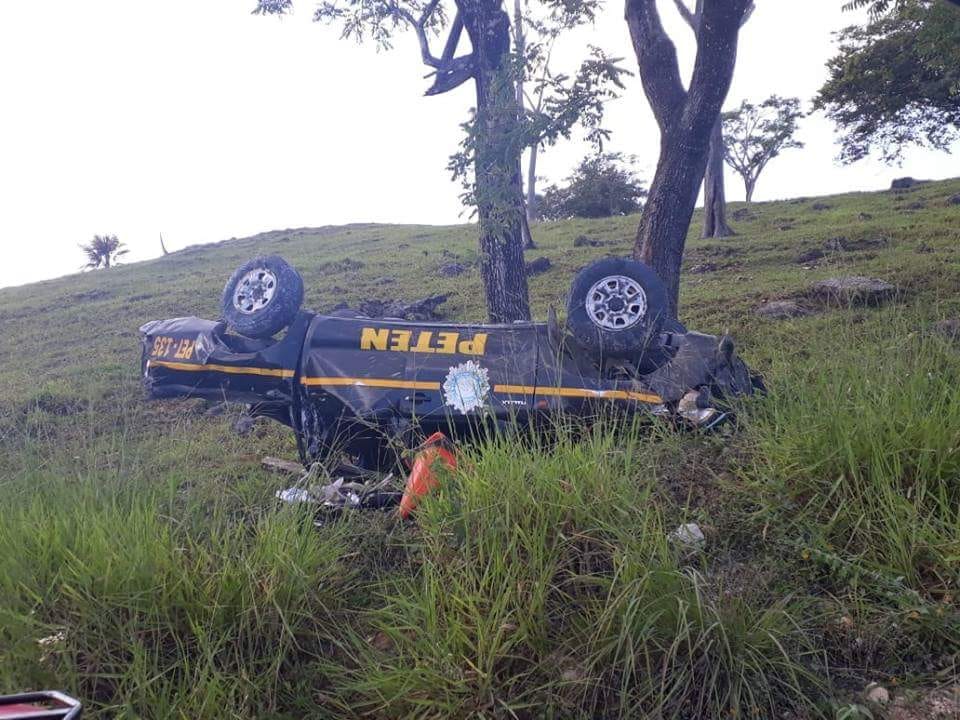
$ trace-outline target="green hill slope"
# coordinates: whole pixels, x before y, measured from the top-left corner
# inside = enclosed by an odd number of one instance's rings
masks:
[[[960,639],[960,392],[958,347],[932,330],[936,322],[960,312],[960,180],[923,184],[908,191],[868,193],[730,207],[738,237],[688,242],[680,315],[695,330],[733,333],[745,358],[765,373],[773,393],[746,409],[738,432],[717,438],[609,426],[578,434],[561,430],[558,442],[496,442],[479,449],[410,526],[373,514],[315,527],[308,512],[277,505],[272,495],[284,482],[258,466],[262,454],[295,456],[290,434],[264,423],[242,438],[232,429],[239,410],[211,417],[195,402],[146,404],[139,390],[137,327],[147,320],[184,315],[217,317],[220,289],[234,268],[256,254],[280,253],[304,274],[307,306],[320,311],[369,298],[410,300],[441,291],[451,297],[441,310],[452,320],[484,318],[473,227],[364,225],[280,231],[188,249],[151,261],[0,291],[0,692],[45,685],[67,688],[89,700],[95,717],[373,716],[378,717],[782,717],[789,712],[832,715],[830,703],[850,704],[868,681],[924,687],[955,681]],[[530,281],[535,316],[563,302],[573,272],[597,256],[629,254],[637,217],[542,224],[528,258],[548,257],[553,267]],[[804,295],[813,281],[836,275],[868,275],[894,282],[903,292],[881,308],[818,307]],[[771,321],[755,312],[767,300],[786,298],[810,305],[809,317]],[[702,553],[678,549],[666,536],[681,522],[699,522],[708,538]],[[438,268],[456,261],[468,269],[445,278]]]

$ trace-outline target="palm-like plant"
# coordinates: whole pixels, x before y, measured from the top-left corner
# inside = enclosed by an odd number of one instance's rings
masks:
[[[114,235],[95,235],[89,243],[80,246],[88,258],[88,262],[84,265],[84,269],[108,268],[118,263],[118,258],[128,252],[123,243]]]

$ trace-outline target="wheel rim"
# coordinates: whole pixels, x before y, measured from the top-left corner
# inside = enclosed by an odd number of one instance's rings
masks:
[[[597,327],[611,331],[622,331],[634,326],[644,318],[647,312],[647,298],[643,289],[634,279],[620,275],[613,275],[602,278],[591,287],[586,296],[585,307],[588,316]]]
[[[278,284],[275,274],[266,268],[255,268],[242,276],[235,289],[233,296],[233,306],[240,312],[244,314],[252,314],[266,307],[272,300],[276,292]]]

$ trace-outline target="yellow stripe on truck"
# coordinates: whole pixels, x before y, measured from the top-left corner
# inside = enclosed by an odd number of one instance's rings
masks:
[[[231,374],[263,376],[286,379],[293,378],[295,374],[295,370],[265,368],[259,367],[242,367],[213,364],[196,364],[165,361],[150,359],[147,363],[147,367],[161,367],[181,371],[199,372],[208,371],[213,371]]]
[[[440,382],[410,381],[387,379],[336,377],[302,377],[301,384],[308,386],[344,386],[369,387],[395,389],[440,390]]]
[[[494,385],[494,392],[500,393],[543,396],[575,397],[620,400],[633,400],[653,404],[659,404],[663,402],[662,398],[655,394],[634,391],[618,390],[596,390],[583,388],[554,387],[514,385]]]

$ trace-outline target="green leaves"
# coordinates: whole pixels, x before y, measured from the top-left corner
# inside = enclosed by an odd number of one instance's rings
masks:
[[[876,149],[885,162],[897,161],[907,145],[919,145],[944,150],[957,138],[960,125],[960,11],[946,3],[927,0],[903,0],[893,5],[880,3],[886,14],[876,15],[868,25],[849,27],[839,33],[839,53],[828,61],[829,78],[814,101],[814,108],[825,111],[842,132],[840,160],[854,163]]]

